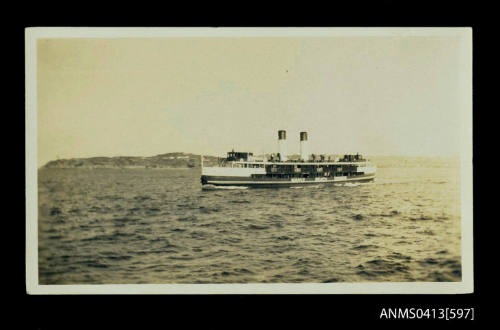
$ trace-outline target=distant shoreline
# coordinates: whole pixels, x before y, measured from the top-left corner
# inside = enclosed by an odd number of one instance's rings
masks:
[[[149,157],[127,156],[105,157],[76,158],[68,159],[61,159],[50,161],[38,169],[51,168],[85,168],[87,169],[102,168],[125,169],[130,168],[157,169],[178,169],[201,168],[201,155],[179,152],[167,153]],[[204,156],[204,160],[207,164],[217,162],[217,157],[211,156]]]

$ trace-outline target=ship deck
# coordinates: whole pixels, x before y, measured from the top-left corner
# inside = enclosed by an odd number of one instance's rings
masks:
[[[228,163],[238,164],[259,165],[315,165],[319,166],[330,165],[365,165],[369,164],[369,161],[346,162],[342,161],[333,162],[329,161],[325,162],[309,162],[302,161],[304,162],[298,161],[274,161],[276,162],[269,161],[263,162],[265,161],[233,161]]]

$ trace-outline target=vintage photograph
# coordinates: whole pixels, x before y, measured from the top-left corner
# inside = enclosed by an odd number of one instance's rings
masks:
[[[316,293],[434,293],[472,292],[472,35],[470,28],[217,28],[72,28],[33,28],[26,31],[27,94],[26,141],[27,165],[27,279],[30,292],[78,292],[82,287],[105,291],[111,285],[122,284],[124,292],[177,292],[206,293],[207,286],[219,293],[242,289],[247,293],[308,293],[313,286]]]

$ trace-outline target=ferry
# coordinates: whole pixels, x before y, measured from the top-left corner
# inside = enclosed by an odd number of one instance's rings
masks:
[[[201,157],[201,183],[203,190],[218,187],[237,187],[260,188],[288,187],[323,184],[337,184],[344,185],[348,183],[363,182],[369,182],[375,180],[376,167],[360,154],[347,154],[342,157],[337,157],[322,155],[308,154],[308,132],[300,132],[300,156],[288,158],[286,150],[286,130],[278,130],[278,146],[279,152],[259,159],[250,152],[241,152],[229,151],[226,158],[218,158],[217,166],[204,166],[203,155]]]

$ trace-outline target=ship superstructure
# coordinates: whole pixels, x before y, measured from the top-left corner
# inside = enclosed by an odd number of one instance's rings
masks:
[[[350,182],[367,182],[375,179],[376,167],[371,165],[361,154],[348,154],[341,157],[322,155],[308,154],[308,132],[300,132],[300,154],[298,158],[288,157],[286,145],[286,131],[280,130],[278,134],[278,153],[258,159],[250,152],[228,152],[226,158],[219,158],[217,166],[204,167],[202,155],[202,172],[201,179],[202,187],[217,186],[238,186],[267,188],[272,187],[287,187],[300,185],[323,184],[340,184]]]

